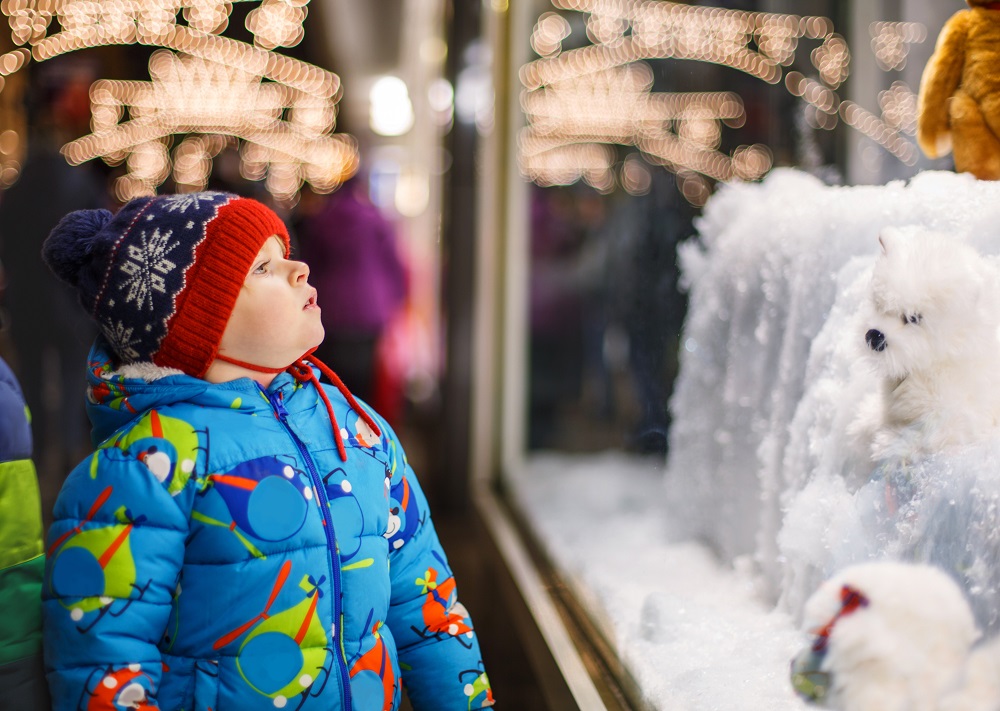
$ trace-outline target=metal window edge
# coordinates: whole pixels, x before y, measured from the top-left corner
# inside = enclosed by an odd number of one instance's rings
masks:
[[[510,574],[578,707],[590,711],[607,711],[607,708],[553,602],[543,581],[517,531],[513,521],[494,493],[484,486],[477,486],[473,492],[473,501],[482,522],[504,560]]]

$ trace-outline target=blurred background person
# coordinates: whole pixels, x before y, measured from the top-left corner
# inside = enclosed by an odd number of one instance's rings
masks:
[[[573,196],[569,190],[533,188],[531,192],[531,261],[529,298],[531,343],[529,357],[530,377],[528,446],[532,449],[558,448],[563,409],[576,404],[581,394],[584,360],[584,322],[580,259],[585,234],[576,217]]]
[[[399,314],[408,293],[407,274],[393,225],[368,198],[365,179],[356,175],[330,195],[318,195],[307,190],[303,192],[295,227],[302,258],[310,267],[312,284],[317,288],[326,336],[316,355],[332,367],[354,394],[386,414],[390,422],[399,414],[402,398],[402,382],[385,383],[389,375],[381,366],[385,359],[380,350],[382,339],[393,319]]]
[[[687,307],[686,293],[680,288],[680,272],[677,260],[677,246],[693,234],[694,211],[678,192],[674,181],[664,172],[651,173],[652,188],[645,194],[618,201],[605,229],[616,247],[608,251],[608,301],[612,320],[624,336],[627,364],[637,410],[624,444],[630,452],[666,455],[670,416],[668,406],[678,369],[678,346]]]
[[[44,675],[41,651],[41,586],[44,565],[41,506],[36,472],[31,457],[32,442],[28,413],[19,384],[5,361],[0,357],[0,544],[0,610],[4,611],[0,627],[0,711],[40,710],[49,708],[48,690]]]
[[[37,450],[36,460],[45,516],[49,514],[66,471],[85,454],[90,445],[88,423],[79,397],[83,374],[81,369],[95,332],[71,291],[52,276],[41,261],[40,245],[62,215],[72,210],[106,207],[110,199],[98,167],[93,163],[73,168],[58,150],[67,140],[88,132],[90,116],[89,87],[98,70],[90,62],[67,59],[40,66],[25,101],[30,119],[28,152],[18,180],[0,195],[0,256],[7,276],[3,299],[5,324],[10,352],[5,354],[20,383],[32,417],[31,427]]]

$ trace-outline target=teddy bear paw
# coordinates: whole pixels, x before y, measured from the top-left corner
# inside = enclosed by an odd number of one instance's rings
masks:
[[[953,146],[952,141],[951,133],[944,133],[937,137],[934,142],[935,154],[936,155],[931,157],[940,157],[946,155],[951,152]]]

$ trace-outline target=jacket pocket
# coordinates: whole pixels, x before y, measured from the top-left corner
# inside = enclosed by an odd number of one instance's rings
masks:
[[[211,660],[196,660],[195,665],[195,675],[193,707],[192,711],[219,711],[218,703],[219,687],[219,665],[217,661]]]

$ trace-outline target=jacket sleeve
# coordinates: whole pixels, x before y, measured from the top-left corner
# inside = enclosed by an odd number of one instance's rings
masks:
[[[35,468],[31,458],[32,441],[25,403],[19,385],[6,364],[0,359],[0,449],[0,542],[0,610],[11,611],[0,624],[0,711],[47,708],[48,704],[47,687],[43,676],[41,656],[42,652],[40,592],[44,565],[40,494]]]
[[[190,497],[189,486],[174,497],[140,459],[115,447],[99,450],[70,473],[56,501],[53,522],[46,541],[46,562],[42,596],[46,669],[55,711],[82,709],[106,711],[123,708],[158,708],[155,699],[163,668],[157,644],[165,630],[181,567],[188,522],[183,510]]]
[[[442,711],[482,708],[493,705],[493,696],[485,671],[473,622],[467,610],[458,599],[456,583],[430,518],[426,499],[392,431],[380,421],[389,439],[393,469],[390,489],[391,513],[398,528],[389,540],[390,554],[391,598],[387,623],[397,644],[403,681],[414,709]]]

